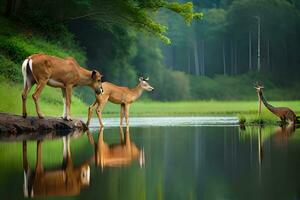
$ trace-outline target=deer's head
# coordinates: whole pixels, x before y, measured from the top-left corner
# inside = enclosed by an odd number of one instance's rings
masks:
[[[152,91],[155,89],[148,83],[149,77],[145,78],[141,77],[139,79],[140,83],[139,83],[142,88],[143,89],[147,91]]]
[[[92,81],[92,87],[95,91],[96,94],[103,94],[102,81],[103,74],[102,76],[101,73],[96,70],[93,70],[91,75]]]
[[[262,91],[264,88],[265,87],[261,84],[257,82],[254,84],[254,87],[258,93],[262,92]]]

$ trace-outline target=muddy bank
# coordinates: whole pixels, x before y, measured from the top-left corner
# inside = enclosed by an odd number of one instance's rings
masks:
[[[46,134],[52,132],[54,132],[59,135],[63,134],[67,134],[70,132],[79,131],[86,131],[87,129],[85,123],[80,120],[76,119],[72,121],[66,121],[62,119],[53,117],[45,117],[44,119],[40,119],[37,117],[31,117],[23,118],[22,116],[5,113],[0,113],[0,135],[16,135],[28,133],[27,134],[33,133]]]

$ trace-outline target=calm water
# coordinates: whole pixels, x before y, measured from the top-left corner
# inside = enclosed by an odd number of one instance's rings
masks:
[[[130,200],[141,199],[249,199],[300,199],[300,130],[293,131],[291,127],[284,129],[278,127],[252,128],[242,130],[234,126],[225,127],[219,126],[147,126],[143,127],[132,127],[128,130],[124,129],[122,133],[119,128],[113,127],[102,130],[96,129],[91,133],[80,134],[41,142],[34,141],[0,142],[0,199],[21,199],[25,196],[41,197],[50,196],[63,196],[67,199],[126,199]]]

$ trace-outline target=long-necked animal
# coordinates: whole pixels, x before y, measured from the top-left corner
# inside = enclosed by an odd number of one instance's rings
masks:
[[[290,108],[284,107],[275,107],[268,103],[263,94],[263,88],[265,88],[261,85],[257,84],[255,87],[255,88],[257,91],[258,95],[260,99],[268,110],[281,119],[282,122],[287,122],[295,124],[297,123],[297,117],[294,111],[293,112]]]
[[[87,126],[89,125],[92,114],[95,108],[99,121],[99,122],[102,127],[104,126],[102,120],[102,111],[107,101],[109,101],[115,104],[120,104],[121,106],[120,117],[120,127],[121,125],[122,127],[124,115],[125,116],[126,122],[126,126],[130,125],[129,124],[129,109],[131,104],[139,98],[144,90],[149,91],[153,91],[154,89],[147,81],[150,79],[141,77],[140,76],[138,85],[134,88],[131,88],[118,86],[108,82],[104,82],[103,81],[102,86],[104,93],[102,94],[96,94],[96,98],[95,102],[91,105],[89,107],[88,111],[88,115]]]
[[[72,196],[80,194],[82,188],[89,185],[90,181],[90,168],[88,162],[84,161],[83,163],[78,166],[74,166],[72,160],[70,148],[70,139],[68,135],[63,138],[63,161],[62,166],[54,169],[48,170],[43,167],[42,160],[42,141],[37,141],[37,152],[36,165],[34,171],[30,167],[27,158],[27,143],[25,140],[23,143],[23,157],[24,179],[24,197],[36,197],[59,196]]]
[[[94,89],[96,93],[102,93],[101,79],[102,75],[96,70],[90,71],[80,66],[74,58],[70,57],[60,58],[53,56],[42,54],[35,54],[30,56],[23,62],[22,67],[22,71],[24,82],[24,86],[22,94],[22,109],[23,117],[27,116],[26,106],[26,102],[27,96],[30,90],[34,84],[37,84],[36,88],[32,96],[35,103],[36,111],[40,119],[44,117],[40,110],[39,102],[39,98],[41,93],[43,89],[46,85],[61,88],[63,96],[64,105],[63,118],[67,120],[71,120],[70,113],[72,90],[72,88],[78,85],[84,86],[88,86]]]

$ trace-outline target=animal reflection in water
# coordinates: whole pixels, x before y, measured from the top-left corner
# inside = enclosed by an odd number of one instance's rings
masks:
[[[144,150],[139,149],[130,139],[130,137],[129,128],[126,128],[126,134],[124,135],[123,129],[124,128],[120,127],[120,143],[118,144],[110,144],[112,145],[107,144],[104,140],[103,132],[104,128],[99,129],[98,140],[96,144],[91,134],[89,132],[88,134],[90,141],[94,144],[95,150],[94,158],[96,166],[101,166],[102,168],[107,167],[117,167],[126,165],[130,165],[134,160],[138,160],[139,162],[140,167],[144,167],[143,166],[145,162]]]
[[[37,141],[37,156],[35,169],[33,172],[30,168],[27,159],[27,143],[25,140],[23,143],[23,157],[24,179],[24,196],[29,197],[61,196],[69,196],[78,195],[80,192],[82,187],[89,185],[90,179],[90,168],[88,163],[84,163],[77,167],[74,166],[72,160],[70,148],[70,140],[69,136],[63,137],[63,160],[62,165],[60,168],[52,170],[45,170],[42,163],[42,141]]]
[[[292,136],[295,131],[297,127],[293,124],[288,124],[290,125],[275,128],[274,133],[274,137],[276,144],[285,145],[288,143],[288,138]],[[261,165],[264,158],[264,141],[262,132],[262,128],[263,127],[259,126],[258,131],[258,159],[259,165]]]

